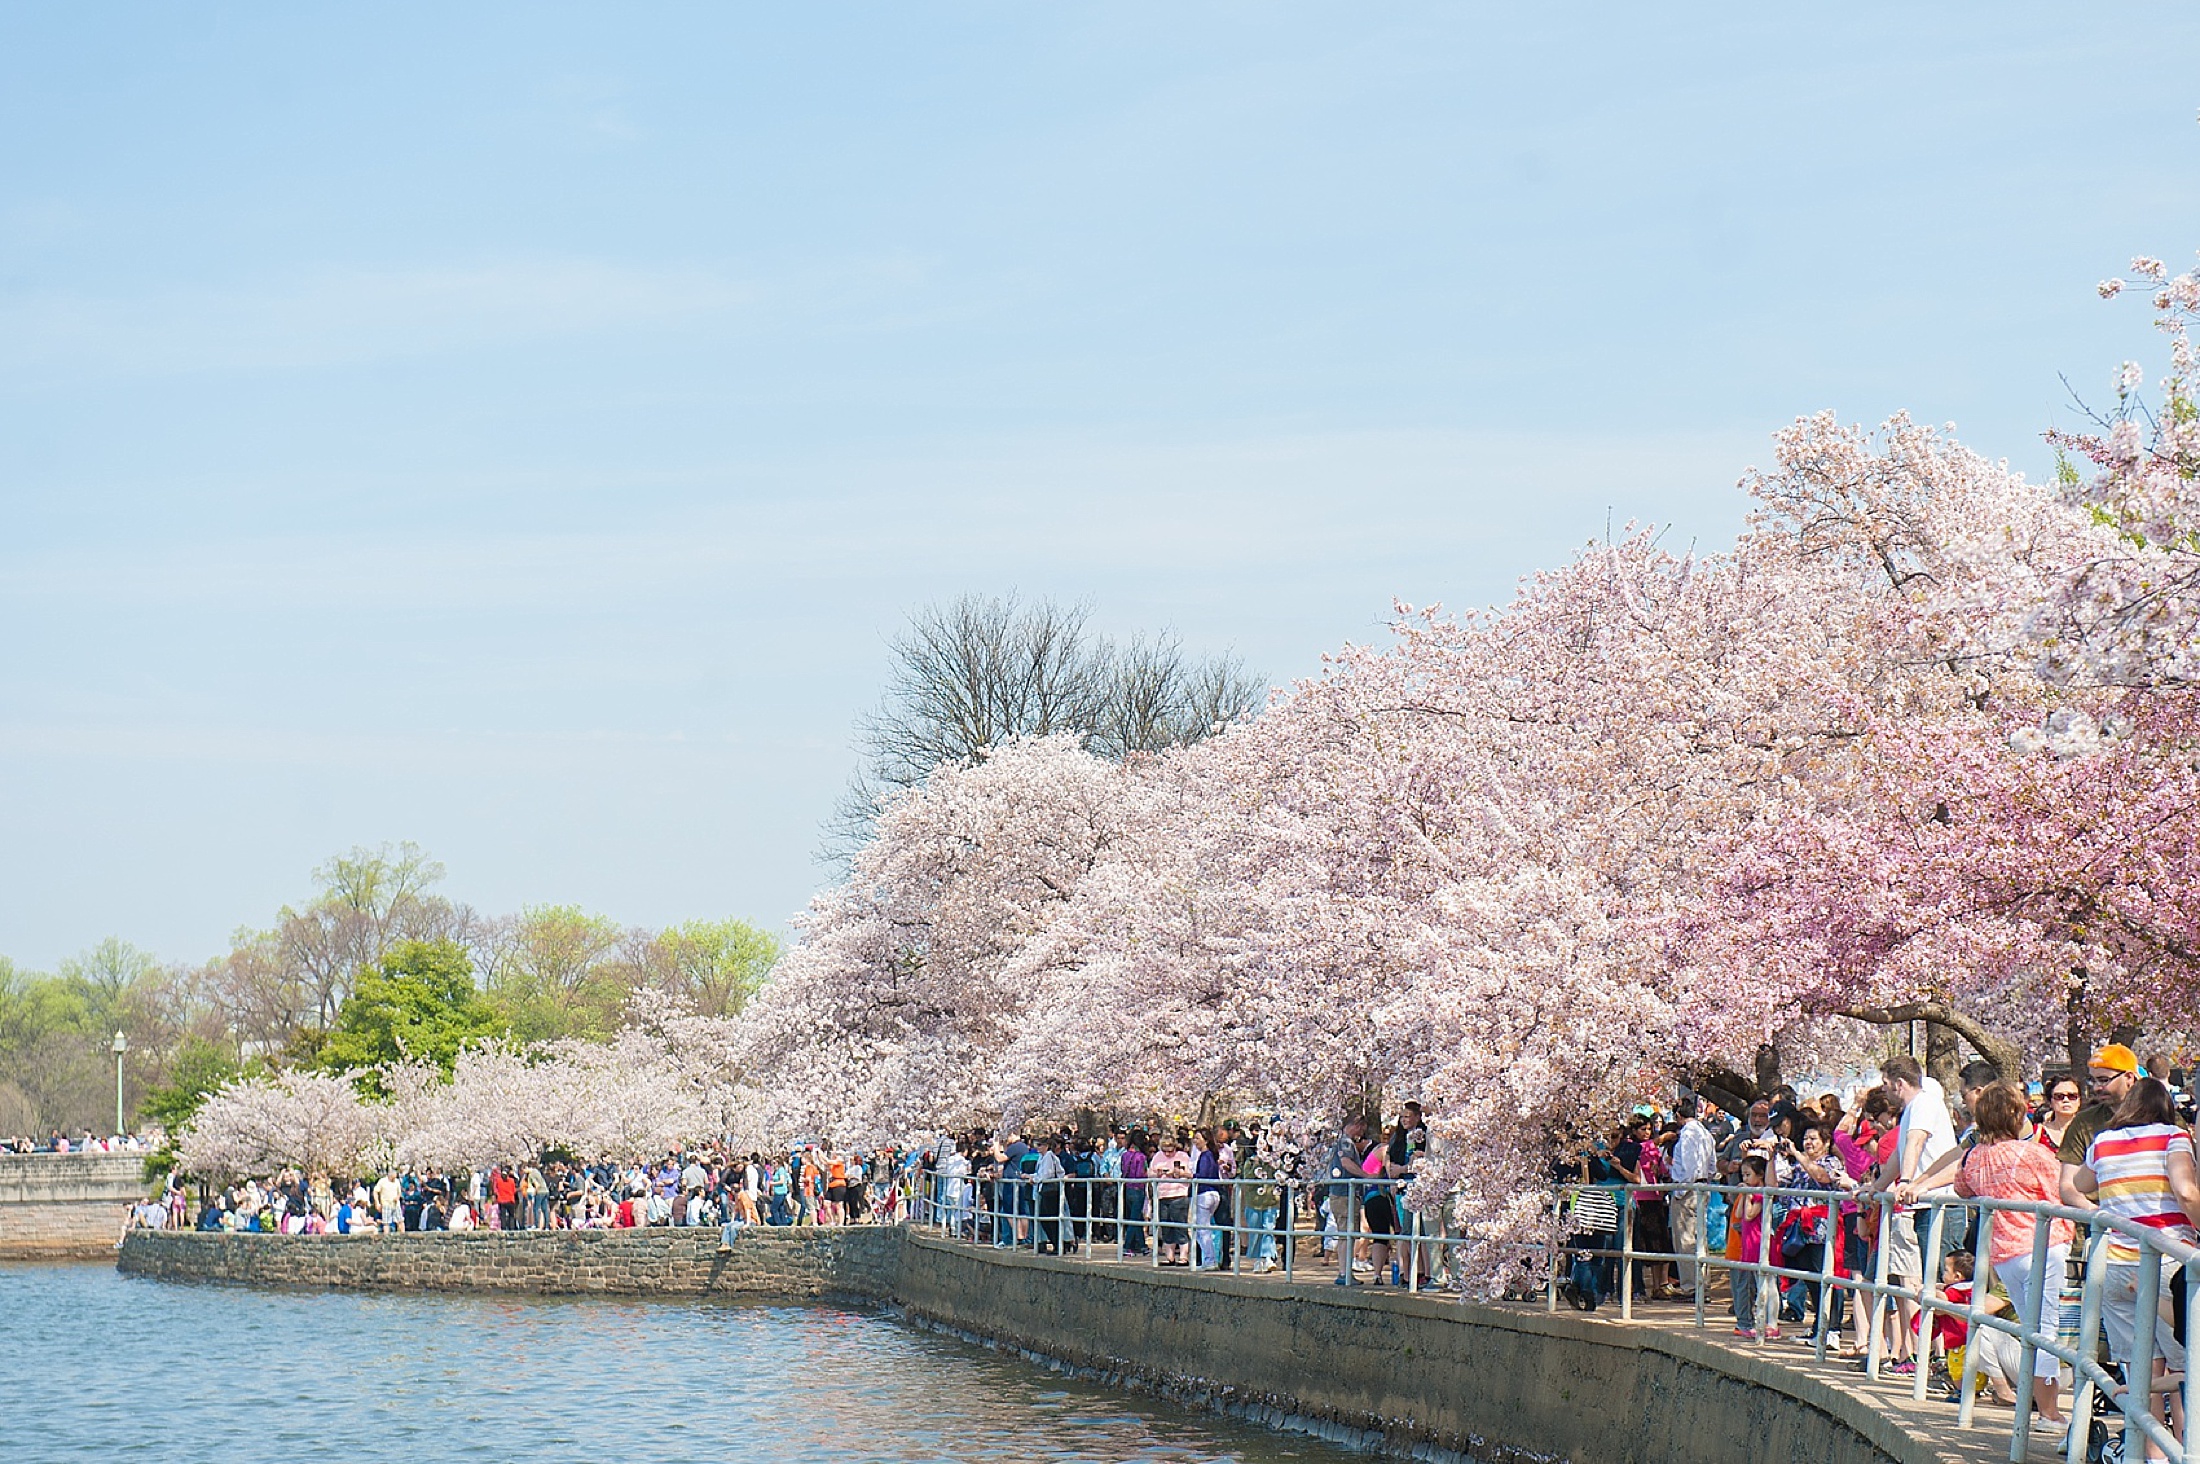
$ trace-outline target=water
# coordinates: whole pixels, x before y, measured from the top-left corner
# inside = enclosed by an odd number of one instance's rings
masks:
[[[0,1461],[151,1458],[166,1461],[300,1459],[440,1464],[459,1459],[627,1460],[858,1464],[862,1461],[1041,1460],[1191,1464],[1356,1458],[1328,1445],[1065,1380],[1043,1369],[873,1315],[822,1307],[769,1307],[699,1302],[253,1292],[124,1278],[106,1266],[0,1266]]]

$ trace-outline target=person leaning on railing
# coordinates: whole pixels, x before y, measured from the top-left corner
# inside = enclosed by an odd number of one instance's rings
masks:
[[[1955,1173],[1955,1191],[1960,1196],[2050,1204],[2060,1204],[2060,1172],[2056,1159],[2031,1137],[2025,1095],[2011,1082],[1996,1082],[1978,1091],[1971,1108],[1979,1139]],[[2018,1211],[1987,1212],[1987,1249],[1993,1274],[1999,1277],[2020,1320],[2040,1315],[2052,1323],[2059,1291],[2074,1231],[2069,1221],[2052,1220],[2044,1268],[2035,1276],[2032,1271],[2036,1218]],[[2058,1399],[2059,1359],[2042,1349],[2035,1354],[2033,1386],[2034,1404],[2043,1420],[2060,1427],[2063,1422]]]
[[[2196,1175],[2193,1140],[2179,1123],[2174,1102],[2164,1084],[2148,1076],[2129,1084],[2129,1095],[2091,1140],[2073,1187],[2106,1213],[2191,1246],[2200,1236],[2200,1175]],[[2102,1294],[2102,1322],[2113,1360],[2128,1370],[2133,1358],[2141,1266],[2162,1267],[2162,1253],[2144,1250],[2128,1237],[2111,1230],[2106,1239],[2107,1262]],[[2184,1349],[2166,1326],[2155,1334],[2154,1377],[2185,1370]],[[2170,1426],[2181,1435],[2183,1425],[2180,1393],[2170,1392]],[[2150,1442],[2149,1457],[2160,1457]],[[2160,1294],[2167,1295],[2167,1277]]]

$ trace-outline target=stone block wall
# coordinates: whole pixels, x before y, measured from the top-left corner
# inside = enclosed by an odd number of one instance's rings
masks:
[[[719,1253],[720,1232],[714,1228],[300,1236],[152,1231],[132,1231],[117,1262],[123,1272],[157,1278],[282,1288],[445,1291],[681,1297],[724,1296],[798,1300],[829,1297],[883,1300],[898,1278],[901,1235],[891,1228],[801,1229],[750,1228],[727,1253]]]
[[[143,1154],[0,1154],[0,1260],[90,1258],[111,1254],[132,1205],[147,1193]]]

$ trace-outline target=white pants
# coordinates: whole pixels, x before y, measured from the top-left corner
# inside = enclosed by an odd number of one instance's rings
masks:
[[[2007,1260],[1994,1263],[1993,1269],[2007,1292],[2020,1325],[2030,1317],[2035,1304],[2042,1306],[2040,1327],[2050,1338],[2054,1337],[2059,1311],[2059,1298],[2069,1247],[2064,1244],[2050,1246],[2046,1254],[2046,1267],[2043,1279],[2047,1292],[2044,1302],[2036,1295],[2031,1271],[2032,1257],[2029,1250]],[[2035,1353],[2033,1376],[2051,1380],[2059,1377],[2060,1361],[2051,1354],[2043,1350]]]
[[[1702,1231],[1706,1200],[1703,1191],[1676,1191],[1668,1195],[1673,1247],[1677,1256],[1680,1285],[1692,1291],[1696,1284],[1697,1265],[1694,1256],[1695,1248]]]
[[[1214,1267],[1220,1264],[1221,1233],[1212,1223],[1222,1198],[1218,1190],[1198,1193],[1194,1202],[1197,1261],[1201,1267]]]

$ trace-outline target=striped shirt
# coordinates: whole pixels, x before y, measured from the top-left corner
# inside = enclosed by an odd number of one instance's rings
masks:
[[[2106,1214],[2161,1231],[2190,1245],[2196,1233],[2171,1191],[2168,1174],[2170,1156],[2181,1152],[2189,1163],[2195,1155],[2191,1138],[2181,1129],[2172,1125],[2143,1125],[2101,1131],[2087,1148],[2086,1165],[2097,1179],[2096,1202]],[[2111,1231],[2108,1246],[2108,1261],[2119,1264],[2137,1264],[2139,1248]]]

